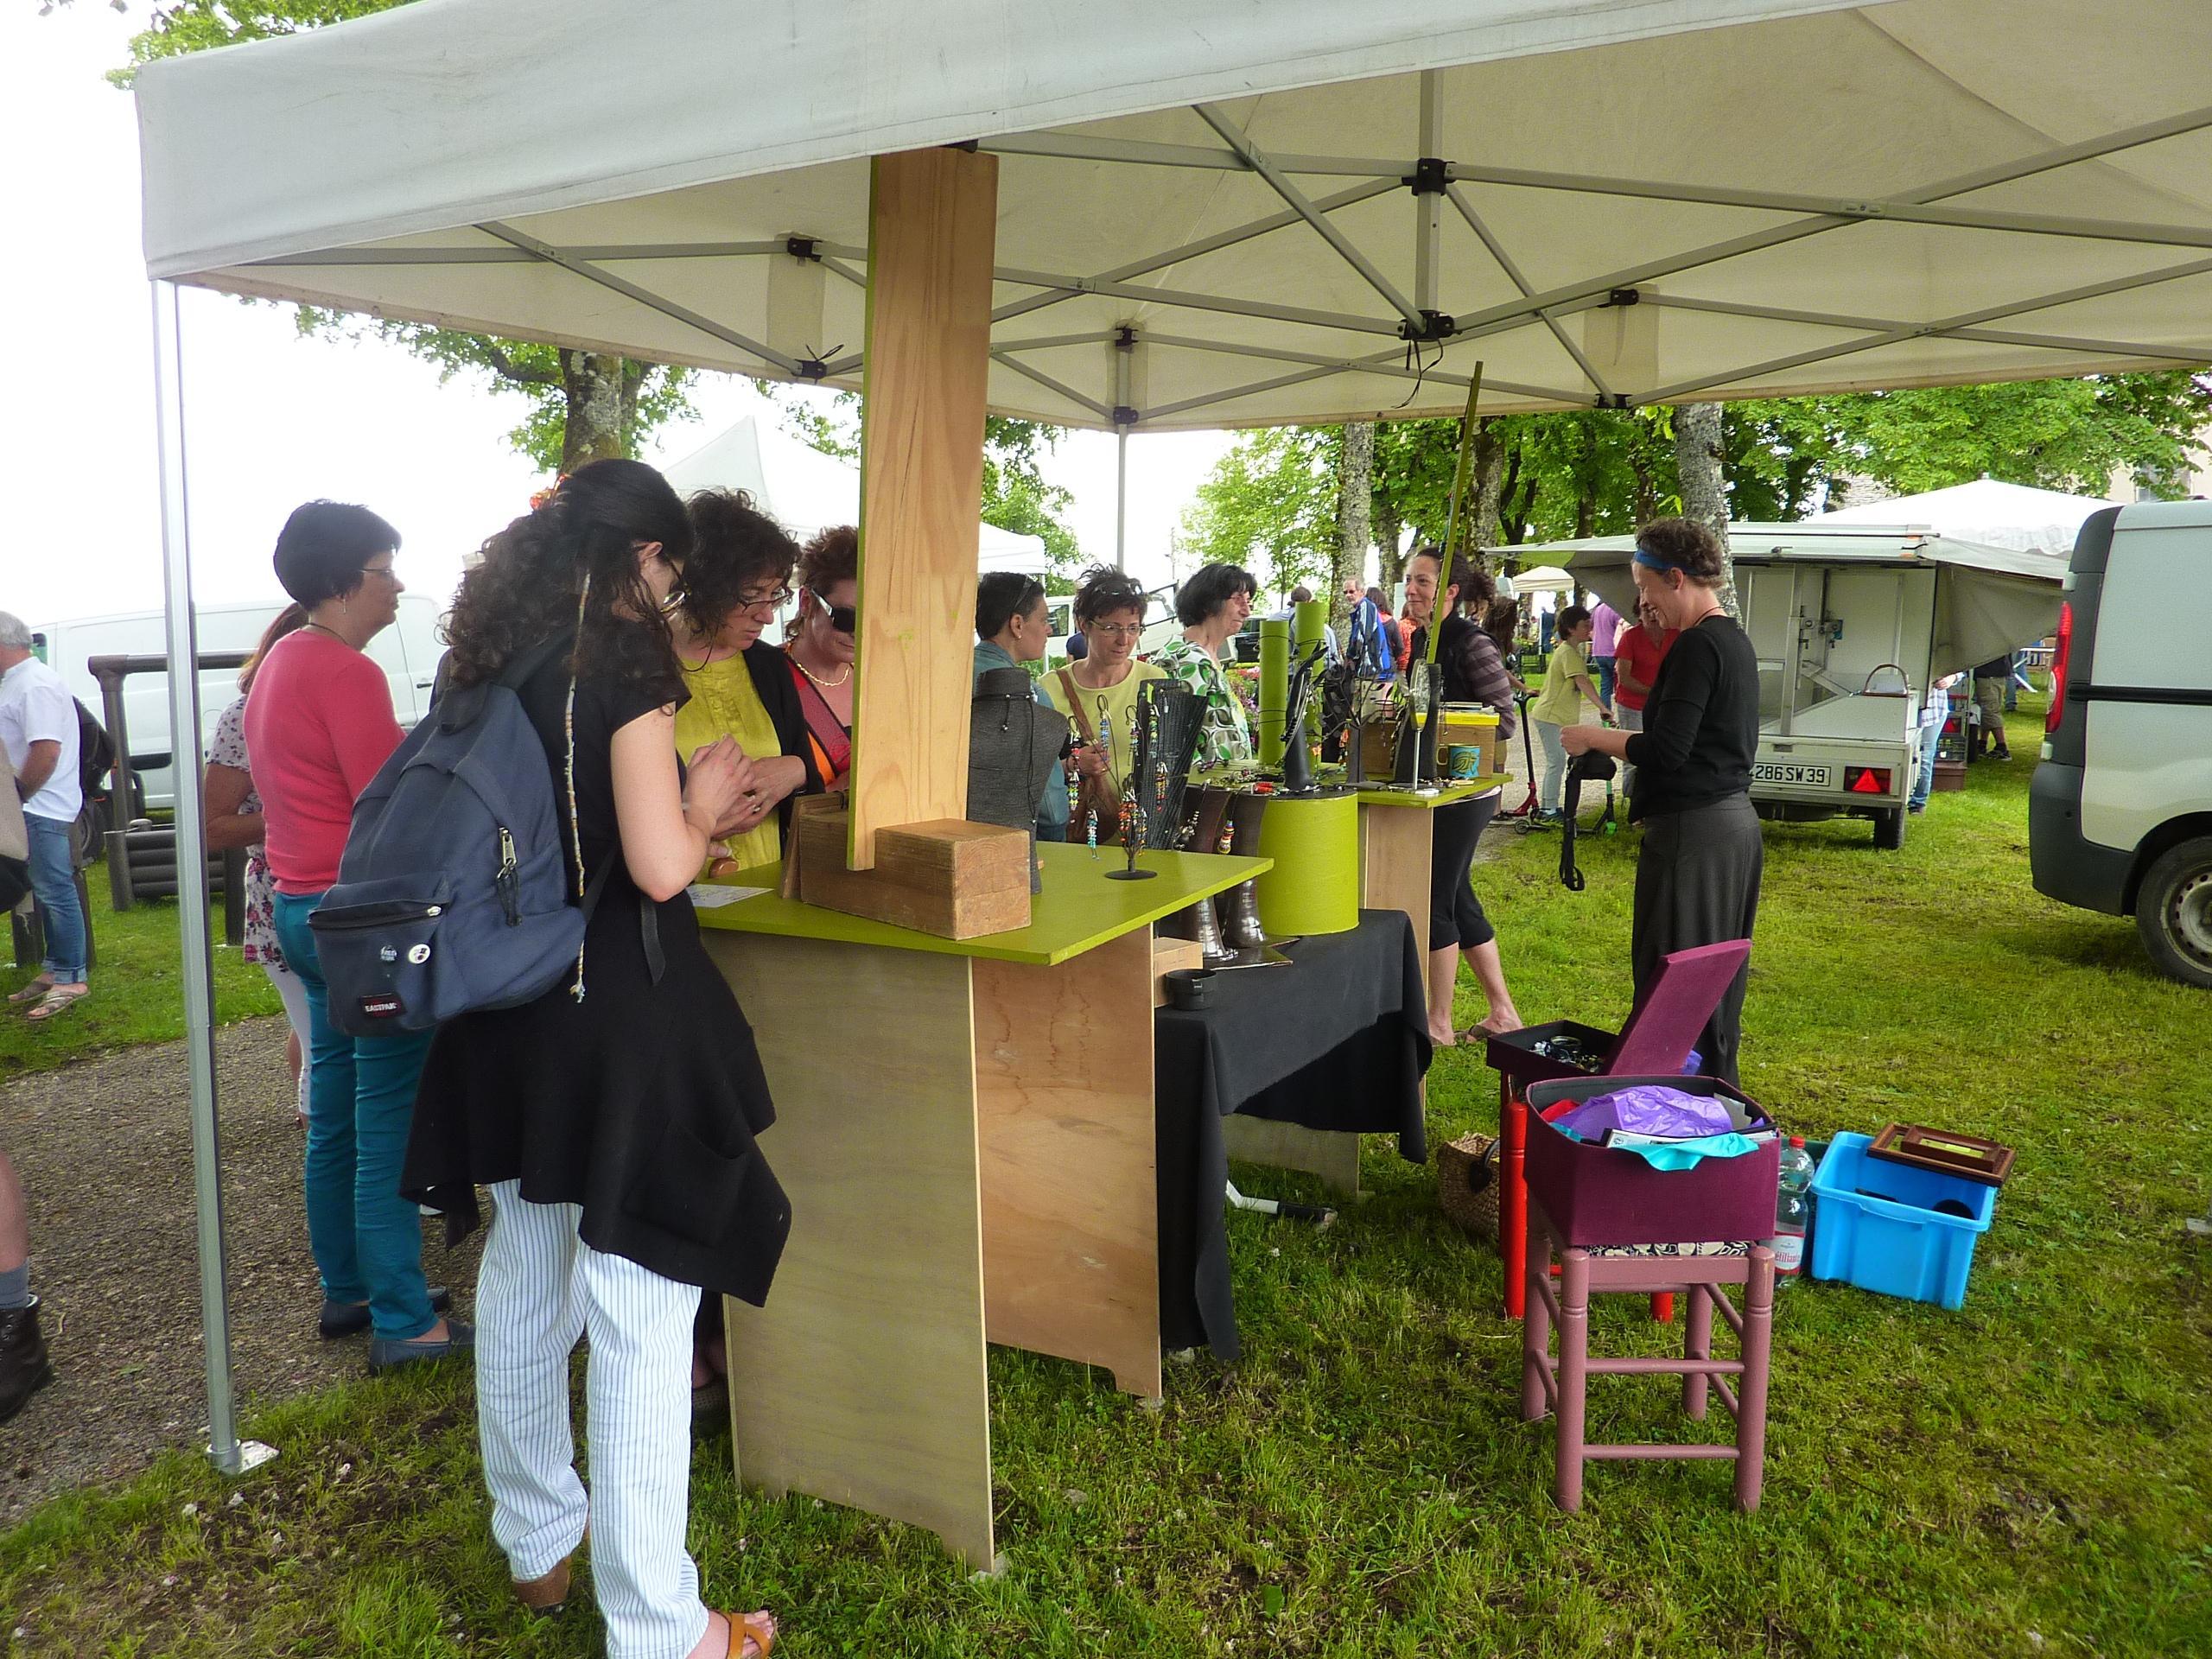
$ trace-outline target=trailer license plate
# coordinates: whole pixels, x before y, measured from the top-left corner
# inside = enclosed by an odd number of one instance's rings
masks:
[[[1821,788],[1830,787],[1832,781],[1832,769],[1829,766],[1760,762],[1753,764],[1751,773],[1752,782]]]

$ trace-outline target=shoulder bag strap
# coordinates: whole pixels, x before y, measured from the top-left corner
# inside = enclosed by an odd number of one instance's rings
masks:
[[[1094,731],[1090,720],[1084,709],[1080,689],[1073,680],[1071,670],[1064,668],[1057,671],[1057,676],[1073,714],[1073,720],[1084,747],[1091,747],[1096,741]]]

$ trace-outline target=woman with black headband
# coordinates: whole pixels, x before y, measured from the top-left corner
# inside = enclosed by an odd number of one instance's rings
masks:
[[[1639,992],[1653,980],[1665,955],[1685,949],[1752,936],[1764,858],[1759,822],[1747,794],[1759,731],[1758,662],[1752,643],[1720,604],[1726,563],[1717,535],[1704,525],[1675,517],[1648,524],[1637,534],[1632,572],[1638,595],[1678,637],[1657,671],[1637,733],[1579,724],[1562,731],[1563,746],[1571,756],[1595,751],[1633,765],[1630,821],[1643,823],[1634,904],[1632,961]],[[1745,975],[1740,970],[1697,1042],[1706,1074],[1737,1083]]]

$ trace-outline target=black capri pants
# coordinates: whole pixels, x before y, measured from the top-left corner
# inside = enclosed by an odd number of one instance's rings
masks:
[[[1454,948],[1471,949],[1491,943],[1497,936],[1471,886],[1471,868],[1479,837],[1496,813],[1503,791],[1494,790],[1482,796],[1436,809],[1431,813],[1432,832],[1431,896],[1427,948],[1431,952]]]

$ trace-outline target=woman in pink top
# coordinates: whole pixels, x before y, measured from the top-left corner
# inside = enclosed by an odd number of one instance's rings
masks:
[[[307,613],[306,625],[275,644],[260,664],[245,705],[245,727],[253,784],[263,802],[265,855],[276,887],[274,922],[280,950],[306,989],[309,1017],[309,1109],[304,1178],[309,1240],[323,1288],[319,1333],[330,1339],[371,1329],[371,1369],[442,1356],[473,1344],[470,1327],[440,1317],[445,1295],[427,1287],[422,1268],[419,1212],[397,1191],[428,1034],[353,1039],[332,1025],[309,915],[337,876],[354,802],[402,740],[384,672],[364,652],[368,641],[395,620],[402,585],[393,569],[399,534],[365,507],[318,500],[295,510],[278,538],[273,563],[281,584]]]

